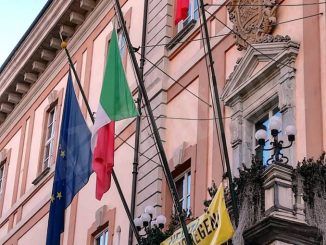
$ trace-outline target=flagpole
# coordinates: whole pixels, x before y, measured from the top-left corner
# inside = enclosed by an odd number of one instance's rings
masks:
[[[214,109],[217,114],[220,132],[220,136],[222,141],[222,148],[225,162],[227,170],[227,174],[229,182],[233,213],[236,227],[238,225],[238,210],[235,192],[234,189],[231,171],[229,158],[227,148],[226,138],[222,118],[221,106],[220,103],[218,90],[217,85],[217,80],[215,74],[214,63],[212,55],[209,36],[208,32],[207,21],[205,13],[205,6],[203,0],[199,0],[202,14],[203,24],[205,35],[206,44],[208,51],[209,62],[209,66],[211,71],[212,84],[213,90],[213,103],[215,104]]]
[[[116,175],[114,169],[112,169],[112,176],[118,191],[120,197],[129,220],[130,224],[131,227],[135,235],[136,239],[139,244],[141,244],[141,240],[137,229],[134,222],[127,203]],[[63,49],[64,49],[68,59],[68,61],[72,70],[81,93],[86,106],[87,110],[92,121],[93,124],[94,122],[94,116],[89,105],[88,101],[83,89],[79,78],[72,61],[71,57],[67,48],[67,43],[63,41],[62,40],[61,47]]]
[[[143,97],[144,101],[153,130],[154,135],[156,143],[158,147],[162,162],[162,166],[166,177],[169,188],[171,192],[173,201],[174,201],[174,205],[178,213],[178,215],[185,238],[187,245],[192,245],[192,240],[187,228],[184,217],[185,216],[182,208],[179,202],[179,199],[175,184],[169,167],[167,158],[155,119],[153,113],[148,96],[147,92],[145,88],[140,70],[135,56],[135,52],[131,43],[127,30],[120,5],[119,0],[115,0],[116,8],[117,12],[120,22],[122,28],[125,35],[126,42],[132,62],[134,67],[138,82],[138,87]]]
[[[133,173],[132,171],[133,176],[132,183],[131,206],[131,214],[134,219],[135,217],[136,196],[137,186],[138,169],[139,161],[139,152],[140,136],[141,114],[141,108],[142,94],[138,88],[137,108],[139,113],[139,114],[136,119],[135,143],[134,157],[133,166]],[[147,30],[147,22],[148,4],[148,0],[144,0],[143,23],[142,31],[141,52],[140,67],[140,71],[142,79],[143,80],[145,57],[146,34]],[[131,226],[129,229],[129,236],[128,245],[132,245],[133,241],[133,234]]]

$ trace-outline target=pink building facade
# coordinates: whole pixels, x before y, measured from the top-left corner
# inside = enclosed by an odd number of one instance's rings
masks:
[[[59,33],[68,38],[68,47],[92,110],[97,110],[108,44],[113,27],[118,25],[112,0],[69,0],[65,1],[49,1],[26,34],[0,69],[0,244],[13,245],[45,244],[48,216],[65,90],[69,68],[65,52],[61,50]],[[255,0],[256,8],[238,8],[239,1],[231,1],[226,8],[226,1],[208,0],[206,6],[212,52],[220,96],[222,102],[223,119],[233,175],[239,176],[237,168],[244,164],[250,166],[252,154],[256,154],[256,141],[254,137],[258,124],[262,124],[275,114],[282,119],[283,131],[288,124],[296,125],[297,131],[295,145],[283,152],[289,157],[289,166],[296,167],[297,162],[305,157],[318,157],[326,148],[326,20],[325,3],[306,5],[306,1],[282,1],[276,9],[273,4]],[[152,0],[148,6],[144,79],[149,96],[183,208],[191,211],[193,217],[197,217],[204,212],[203,201],[209,198],[207,190],[213,182],[220,183],[225,172],[214,120],[210,82],[205,59],[205,47],[200,29],[200,16],[197,0],[191,0],[188,19],[174,25],[175,2],[170,0]],[[75,198],[65,213],[65,231],[62,237],[62,245],[82,244],[128,244],[129,223],[114,183],[100,202],[95,199],[95,174]],[[140,216],[146,206],[155,206],[156,216],[162,213],[169,217],[173,211],[172,202],[145,112],[141,119],[140,149],[136,198],[136,216]],[[115,170],[128,204],[131,200],[133,157],[136,119],[127,119],[116,124],[116,135]],[[133,47],[141,46],[143,12],[143,2],[135,0],[121,0],[122,9]],[[290,220],[305,227],[306,223],[302,213],[290,211],[300,201],[294,198],[290,187],[278,192],[281,202],[290,210],[282,208],[267,214]],[[136,100],[137,86],[132,64],[120,30],[119,40],[122,57],[130,89]],[[275,237],[257,244],[317,244],[301,240],[279,239]],[[288,181],[289,173],[285,169],[272,168],[264,177],[282,175],[281,181]],[[78,87],[74,84],[82,111],[89,126],[91,122]],[[275,201],[266,186],[265,203],[266,211],[274,207]],[[244,29],[251,23],[261,30],[259,35]],[[232,32],[232,28],[248,41],[244,42]],[[267,178],[274,183],[278,181]]]

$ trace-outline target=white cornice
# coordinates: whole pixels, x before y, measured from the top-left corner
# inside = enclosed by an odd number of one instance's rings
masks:
[[[41,18],[25,40],[16,52],[11,61],[7,65],[3,72],[0,75],[0,95],[2,95],[26,63],[41,44],[52,29],[65,12],[69,7],[73,0],[69,0],[65,1],[54,1],[46,12]]]
[[[22,117],[41,95],[47,87],[53,80],[59,72],[67,63],[67,59],[64,52],[60,51],[53,62],[48,66],[44,73],[40,76],[38,80],[33,86],[22,100],[15,108],[14,110],[2,124],[0,128],[0,143],[10,131],[19,121]],[[102,20],[108,12],[113,6],[113,0],[108,0],[110,1],[105,0],[100,2],[76,32],[70,41],[69,40],[68,48],[72,56],[73,55]]]

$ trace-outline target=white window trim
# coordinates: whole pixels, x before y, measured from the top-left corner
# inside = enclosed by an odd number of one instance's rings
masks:
[[[118,43],[120,55],[122,59],[123,59],[123,58],[126,53],[126,41],[122,31],[119,31],[118,34]]]
[[[195,19],[195,8],[194,10],[195,5],[195,1],[198,1],[196,0],[189,0],[189,3],[190,15],[188,15],[186,19],[179,21],[177,25],[177,32],[179,32],[183,29],[185,25],[184,23],[190,23],[188,22]],[[198,11],[199,13],[199,5],[197,9]]]
[[[110,229],[106,228],[102,230],[94,237],[94,245],[97,245],[96,240],[101,237],[101,235],[105,234],[107,231],[108,237],[109,240],[109,230]],[[108,239],[107,244],[109,241]]]
[[[273,115],[274,117],[273,111],[278,108],[278,101],[276,100],[274,105],[270,106],[272,107],[259,108],[263,113],[260,114],[259,117],[258,116],[254,122],[253,120],[252,129],[252,154],[255,155],[256,155],[256,151],[258,147],[260,147],[261,146],[257,145],[255,136],[256,130],[256,123],[260,121],[262,118],[268,114],[268,118],[270,119]],[[272,139],[273,141],[271,134],[269,134],[269,137],[266,142],[271,142]],[[271,156],[273,152],[272,151],[268,151],[270,157]],[[282,117],[282,113],[281,116],[281,120],[283,120]],[[269,130],[268,128],[267,130]]]
[[[295,61],[299,51],[299,45],[291,41],[286,42],[277,42],[253,44],[254,47],[248,47],[246,51],[239,61],[235,64],[234,69],[230,74],[221,96],[226,106],[230,107],[231,123],[230,121],[232,153],[232,171],[236,177],[239,173],[238,168],[241,168],[242,164],[250,166],[252,158],[251,153],[253,152],[252,145],[252,125],[255,119],[262,109],[269,106],[277,99],[282,116],[283,127],[291,124],[295,125],[295,72],[290,66],[295,67]],[[264,52],[268,52],[270,56],[277,57],[278,61],[287,62],[288,66],[281,66],[274,61],[269,61],[262,69],[255,71],[259,64],[266,61],[266,57],[261,54],[260,49]],[[289,158],[289,164],[296,164],[295,152],[290,149],[285,149],[284,152]]]
[[[50,166],[50,163],[53,156],[53,149],[55,130],[55,126],[56,118],[55,120],[56,114],[56,107],[53,107],[48,113],[48,117],[53,111],[53,119],[51,123],[49,125],[49,116],[48,118],[45,137],[46,141],[44,145],[44,153],[42,166],[42,170],[43,170]],[[47,136],[49,126],[53,127],[52,128],[50,137]],[[46,158],[46,149],[48,145],[50,145],[48,158],[47,156]]]
[[[186,192],[188,192],[187,187],[188,189],[188,176],[190,175],[191,178],[191,169],[187,169],[175,178],[174,181],[175,183],[182,178],[184,178],[183,181],[183,194],[179,201],[182,201],[182,208],[186,210],[187,209],[186,205],[187,205],[186,201],[188,196],[190,196],[190,202],[191,200],[191,190],[189,194]],[[189,211],[188,209],[187,211]],[[191,183],[191,180],[190,181]],[[191,206],[190,207],[191,209]]]

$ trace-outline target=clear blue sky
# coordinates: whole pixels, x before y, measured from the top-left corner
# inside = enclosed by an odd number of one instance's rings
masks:
[[[31,24],[47,1],[48,0],[0,0],[1,7],[0,8],[0,67]]]

